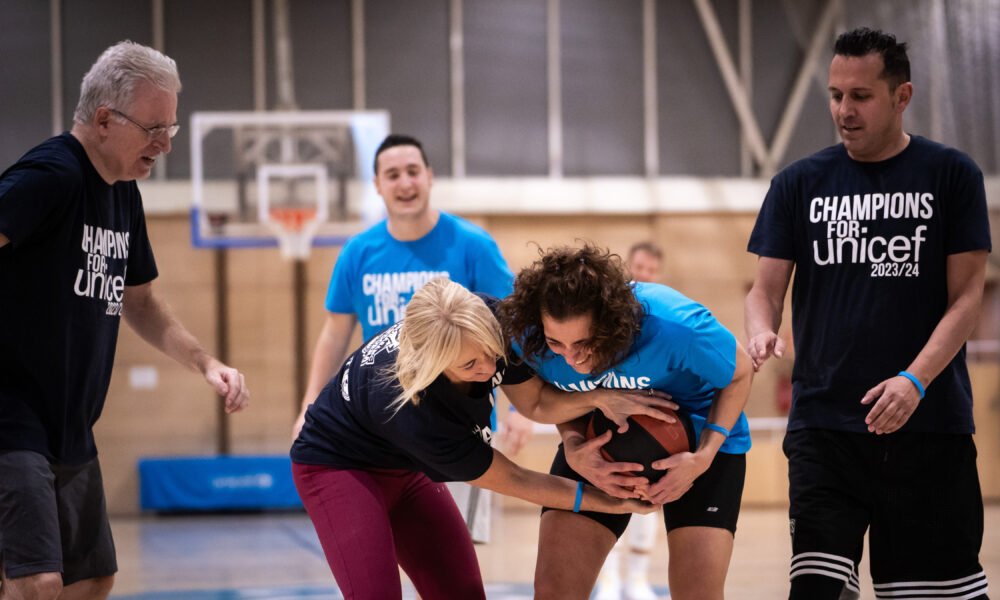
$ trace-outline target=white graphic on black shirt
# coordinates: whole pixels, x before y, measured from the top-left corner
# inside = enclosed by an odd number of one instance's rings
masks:
[[[503,378],[506,368],[506,362],[503,362],[502,366],[496,370],[491,380],[491,387],[495,388],[502,384]]]
[[[407,271],[405,272],[365,273],[362,277],[362,293],[371,299],[371,304],[368,308],[366,317],[369,325],[373,327],[381,328],[401,321],[405,315],[406,299],[432,279],[439,277],[449,278],[449,273],[445,271]]]
[[[481,436],[484,442],[488,444],[488,445],[492,445],[493,434],[492,430],[489,426],[481,427],[477,425],[473,430],[473,434]]]
[[[130,235],[129,231],[119,232],[84,224],[81,242],[81,249],[86,254],[85,267],[78,270],[74,286],[74,292],[77,296],[93,298],[107,302],[106,315],[120,315],[122,310],[126,268],[122,267],[120,275],[109,271],[109,260],[127,260],[129,248]]]
[[[349,377],[350,367],[354,357],[352,355],[346,362],[343,368],[344,373],[341,382],[341,395],[344,400],[348,402],[350,401],[349,388]]]
[[[825,239],[813,239],[813,259],[817,266],[848,264],[870,264],[871,277],[919,277],[919,262],[928,227],[925,223],[916,225],[912,232],[890,236],[874,235],[869,231],[874,222],[896,220],[929,220],[934,214],[934,195],[930,193],[872,193],[837,196],[814,197],[809,203],[809,221],[815,224],[825,223]]]
[[[385,351],[390,353],[397,352],[399,345],[399,334],[402,324],[398,323],[374,337],[369,343],[365,345],[361,352],[362,355],[361,366],[369,366],[375,363],[375,358],[380,352]]]

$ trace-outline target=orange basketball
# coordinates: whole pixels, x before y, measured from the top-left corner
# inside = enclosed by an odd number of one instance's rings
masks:
[[[611,440],[601,448],[602,455],[609,461],[626,462],[635,462],[644,465],[643,471],[638,474],[654,482],[664,475],[665,471],[652,469],[651,464],[673,454],[689,451],[694,447],[694,432],[689,418],[683,413],[661,408],[663,412],[676,418],[675,422],[669,423],[644,415],[634,415],[629,418],[629,429],[623,434],[617,432],[617,426],[600,411],[593,412],[587,428],[587,439],[591,439],[600,435],[609,430],[613,431]]]

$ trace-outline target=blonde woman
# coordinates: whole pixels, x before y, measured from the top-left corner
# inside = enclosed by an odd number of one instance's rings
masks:
[[[349,357],[306,413],[305,423],[291,450],[296,486],[318,534],[329,564],[345,598],[401,598],[398,568],[403,568],[424,600],[486,598],[471,538],[455,504],[441,482],[460,481],[546,506],[570,510],[647,513],[658,508],[634,499],[615,499],[596,489],[565,478],[522,469],[489,445],[492,390],[500,383],[520,413],[540,422],[563,422],[598,408],[622,424],[627,413],[660,414],[653,406],[676,406],[662,397],[608,390],[570,395],[544,385],[527,367],[507,364],[503,337],[493,312],[497,300],[472,294],[455,282],[436,278],[412,297],[403,321],[381,333]]]

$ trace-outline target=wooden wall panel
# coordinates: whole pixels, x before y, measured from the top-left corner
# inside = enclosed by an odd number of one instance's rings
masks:
[[[975,438],[978,454],[978,464],[983,494],[985,498],[995,501],[1000,500],[1000,362],[970,362],[970,376],[973,382],[974,416],[977,429]]]

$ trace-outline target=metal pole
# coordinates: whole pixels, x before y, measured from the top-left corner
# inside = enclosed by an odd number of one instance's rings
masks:
[[[643,64],[644,118],[644,147],[645,173],[647,177],[653,178],[659,174],[659,142],[657,68],[656,8],[655,0],[643,0]]]
[[[563,154],[561,75],[560,20],[560,0],[548,0],[547,9],[547,56],[548,78],[548,133],[549,177],[559,178],[563,176]]]
[[[295,393],[293,397],[293,414],[297,415],[300,411],[302,399],[305,393],[305,384],[307,375],[305,358],[306,348],[306,317],[305,306],[307,271],[307,260],[302,258],[295,258],[294,263],[293,288],[293,309],[294,327],[293,352]]]
[[[745,93],[752,98],[753,71],[752,18],[752,0],[739,0],[738,21],[740,54],[739,55],[740,77]],[[741,177],[752,177],[755,171],[753,157],[749,148],[749,144],[745,126],[741,122],[741,132],[740,136],[741,142]]]
[[[53,135],[59,135],[63,130],[63,63],[61,38],[62,32],[61,0],[50,0],[50,46],[51,68],[50,75],[52,108],[51,119]]]
[[[215,278],[216,329],[215,331],[217,359],[224,364],[230,364],[228,319],[229,309],[228,274],[228,256],[226,248],[218,248],[213,251]],[[217,454],[222,455],[228,455],[231,449],[229,420],[225,411],[225,402],[221,398],[217,403]]]
[[[735,68],[713,6],[709,0],[693,0],[712,50],[729,96],[745,134],[749,150],[764,172],[772,172],[766,143],[760,130],[749,99]]]
[[[466,165],[465,154],[465,114],[464,91],[464,66],[463,53],[464,49],[463,26],[463,0],[451,0],[450,7],[449,39],[450,65],[451,131],[452,153],[452,177],[457,178],[464,177]]]
[[[297,110],[297,105],[295,95],[293,68],[293,54],[289,20],[289,5],[287,0],[274,0],[272,14],[273,14],[276,79],[277,95],[277,109],[288,111]]]
[[[353,106],[354,110],[363,110],[366,104],[365,53],[364,0],[351,0],[351,12],[352,26],[351,31],[352,53],[352,80]]]

